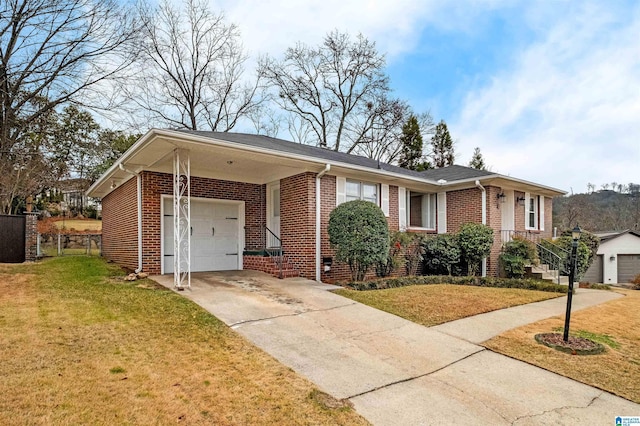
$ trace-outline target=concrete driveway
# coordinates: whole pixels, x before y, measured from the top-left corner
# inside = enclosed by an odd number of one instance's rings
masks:
[[[192,289],[179,293],[206,309],[246,338],[336,398],[350,400],[358,412],[375,425],[476,424],[613,424],[616,416],[640,416],[639,405],[547,371],[486,350],[476,344],[510,328],[563,313],[563,298],[500,311],[428,328],[360,304],[327,291],[335,287],[300,278],[279,280],[255,271],[235,271],[231,272],[192,274]],[[575,310],[619,296],[612,293],[582,290],[574,296]],[[172,276],[151,277],[172,289]]]

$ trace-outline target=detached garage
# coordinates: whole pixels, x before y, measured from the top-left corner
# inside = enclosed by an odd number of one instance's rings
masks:
[[[627,230],[627,231],[607,233],[596,233],[600,238],[600,244],[597,257],[583,278],[583,281],[592,282],[601,282],[607,284],[624,283],[628,283],[632,281],[634,277],[640,274],[640,232]]]

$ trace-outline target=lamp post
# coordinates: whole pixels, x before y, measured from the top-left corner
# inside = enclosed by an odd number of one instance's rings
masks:
[[[577,223],[572,232],[572,247],[570,257],[570,266],[568,290],[567,304],[566,311],[563,339],[566,343],[568,341],[571,310],[572,298],[575,275],[578,242],[581,235],[581,230]]]

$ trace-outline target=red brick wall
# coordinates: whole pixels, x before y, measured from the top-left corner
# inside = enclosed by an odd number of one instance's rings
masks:
[[[389,186],[389,216],[387,219],[389,226],[390,232],[395,232],[399,230],[399,211],[398,186]]]
[[[548,197],[544,197],[544,231],[542,231],[542,238],[551,238],[553,235],[552,212],[553,198]]]
[[[469,222],[482,223],[482,210],[481,191],[477,188],[467,189],[447,192],[447,233],[457,233],[462,225]]]
[[[335,252],[331,248],[329,243],[328,226],[329,216],[331,212],[336,206],[336,176],[325,175],[321,180],[321,258],[325,257],[329,257],[333,258],[333,263],[330,272],[321,272],[321,280],[326,283],[347,282],[351,280],[351,273],[347,264],[342,263],[335,261]],[[386,218],[389,225],[390,232],[396,232],[399,228],[399,223],[398,186],[389,186],[389,216]],[[371,268],[364,279],[370,279],[375,278],[375,269]]]
[[[260,229],[260,225],[266,223],[266,186],[262,185],[205,178],[191,176],[191,197],[241,201],[245,201],[245,247],[250,248],[264,246],[264,237]],[[161,265],[161,219],[160,215],[161,201],[161,195],[173,195],[173,178],[171,174],[152,172],[142,172],[143,211],[143,271],[153,274],[159,274]]]
[[[281,179],[280,184],[280,201],[281,205],[280,226],[281,237],[283,248],[289,260],[304,278],[315,279],[315,212],[316,208],[315,193],[315,178],[316,174],[308,172]]]
[[[132,270],[138,268],[137,209],[137,185],[136,178],[132,177],[102,199],[102,256],[125,268]]]
[[[502,220],[501,201],[497,198],[498,194],[502,192],[501,188],[493,186],[485,186],[486,192],[487,223],[494,231],[493,236],[494,240],[489,257],[487,259],[487,276],[497,276],[499,271],[499,265],[498,258],[501,251],[502,245],[501,228],[502,230]]]
[[[522,199],[526,193],[518,191],[514,191],[514,211],[515,219],[514,217],[515,229],[517,231],[525,231],[525,203],[521,201],[517,202],[518,198]]]

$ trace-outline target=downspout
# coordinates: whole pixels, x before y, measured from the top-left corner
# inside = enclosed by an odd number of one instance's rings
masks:
[[[324,169],[316,176],[316,224],[315,228],[316,234],[315,248],[316,260],[316,281],[321,282],[321,179],[330,169],[330,164],[326,164]]]
[[[142,236],[142,187],[141,174],[125,169],[121,162],[119,165],[119,169],[136,177],[137,181],[137,216],[138,250],[138,268],[133,272],[138,273],[142,272],[143,266]]]
[[[482,225],[486,225],[487,220],[486,197],[486,190],[481,184],[479,180],[475,180],[475,185],[481,190],[481,194],[482,216]],[[482,259],[482,277],[486,277],[487,270],[487,266],[486,257]]]

